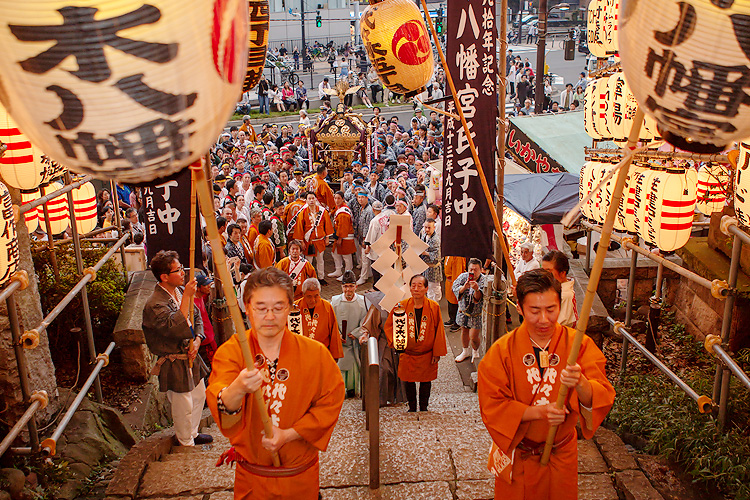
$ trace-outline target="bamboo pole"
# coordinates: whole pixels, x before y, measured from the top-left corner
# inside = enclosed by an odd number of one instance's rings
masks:
[[[514,287],[516,282],[508,249],[502,237],[502,226],[499,220],[492,195],[489,189],[485,175],[464,114],[459,102],[456,89],[434,26],[430,15],[425,15],[428,24],[444,70],[447,81],[451,90],[453,100],[468,142],[473,158],[493,220],[498,237],[511,277]],[[430,13],[426,1],[426,0],[420,0],[425,13]]]
[[[190,236],[189,249],[189,281],[192,281],[195,277],[195,241],[196,237],[195,232],[196,208],[196,187],[194,170],[190,168],[191,179],[190,183],[191,189],[190,226],[189,232]],[[189,321],[193,322],[194,308],[194,300],[190,302],[188,316]],[[193,360],[189,359],[189,367],[192,371],[193,365]],[[193,340],[195,339],[195,335],[193,335]]]
[[[191,166],[191,175],[194,180],[201,212],[205,220],[208,239],[212,249],[212,253],[216,271],[220,276],[228,306],[243,355],[247,370],[254,369],[255,356],[246,335],[246,331],[235,292],[232,286],[232,280],[230,276],[215,217],[213,213],[213,201],[202,166]],[[252,394],[263,424],[265,436],[269,438],[273,435],[272,426],[261,390],[257,390]],[[277,452],[272,452],[273,465],[280,468],[281,462]]]
[[[567,361],[567,365],[576,365],[583,337],[587,328],[590,313],[596,294],[604,262],[609,245],[616,215],[619,207],[629,168],[633,155],[627,157],[624,164],[619,170],[608,209],[607,216],[602,231],[593,267],[592,267],[579,319],[576,326],[576,334]],[[637,142],[644,117],[643,110],[639,107],[636,112],[626,148],[633,151]],[[558,426],[550,426],[543,454],[540,461],[543,466],[548,464]],[[561,384],[558,395],[556,406],[559,410],[563,408],[568,396],[568,387]]]

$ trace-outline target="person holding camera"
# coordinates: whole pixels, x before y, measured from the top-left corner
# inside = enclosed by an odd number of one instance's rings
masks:
[[[458,300],[458,311],[456,317],[456,322],[461,328],[461,332],[463,351],[454,359],[457,363],[462,362],[471,356],[471,362],[479,358],[479,351],[482,323],[482,310],[483,290],[486,284],[486,277],[482,272],[482,262],[476,258],[471,258],[468,263],[467,271],[458,276],[452,285],[453,291]]]

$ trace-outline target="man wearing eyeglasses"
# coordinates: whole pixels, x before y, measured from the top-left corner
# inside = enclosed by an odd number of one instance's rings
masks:
[[[155,255],[150,264],[151,269],[158,282],[153,293],[146,303],[143,312],[142,328],[147,345],[158,360],[151,374],[158,375],[160,391],[165,392],[170,403],[176,438],[180,445],[189,446],[213,442],[212,436],[198,433],[205,399],[205,385],[202,379],[208,373],[198,353],[198,349],[205,338],[200,310],[195,307],[190,318],[189,309],[197,290],[197,282],[195,278],[185,284],[185,271],[176,252],[162,250]]]
[[[256,367],[250,370],[246,368],[237,334],[220,346],[215,355],[207,395],[208,405],[222,433],[229,438],[233,448],[222,455],[222,462],[237,462],[235,475],[234,496],[238,499],[281,499],[310,500],[319,498],[319,451],[325,451],[338,418],[344,399],[344,385],[338,367],[326,348],[319,342],[301,335],[295,335],[286,326],[293,299],[292,279],[280,269],[270,267],[255,271],[247,279],[243,297],[252,328],[246,334],[256,358]],[[271,419],[273,434],[271,438],[265,438],[259,411],[252,394],[261,389]],[[272,467],[272,452],[279,452],[281,467]]]

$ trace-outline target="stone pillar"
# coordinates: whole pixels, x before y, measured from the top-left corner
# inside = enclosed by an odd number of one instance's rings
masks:
[[[0,305],[0,389],[9,407],[4,419],[14,423],[26,409],[23,404],[16,361],[13,346],[6,304],[4,300]],[[24,290],[14,292],[21,331],[36,328],[43,318],[37,280],[30,250],[30,238],[24,222],[18,222],[17,229],[19,245],[19,269],[27,271],[29,276],[29,286]],[[42,421],[46,416],[54,413],[59,407],[55,370],[50,353],[47,333],[43,332],[40,336],[38,348],[24,350],[29,370],[29,380],[30,390],[46,390],[51,401],[46,409],[37,412],[38,421]],[[14,205],[21,205],[21,193],[8,185]]]

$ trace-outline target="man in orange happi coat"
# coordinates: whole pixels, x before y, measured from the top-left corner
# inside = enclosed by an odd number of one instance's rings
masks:
[[[301,209],[297,215],[293,233],[293,237],[303,242],[303,252],[307,260],[312,263],[314,257],[317,275],[324,283],[324,260],[323,256],[327,241],[328,236],[333,235],[333,228],[329,213],[317,200],[315,193],[308,192],[306,196],[306,205]]]
[[[344,273],[353,269],[353,263],[352,256],[356,251],[356,247],[354,237],[354,229],[352,221],[352,212],[346,204],[343,192],[337,191],[334,196],[336,208],[333,223],[335,240],[333,244],[333,250],[332,254],[336,268],[333,273],[328,274],[328,277],[337,278],[340,282]]]
[[[410,412],[417,412],[417,393],[416,382],[419,382],[419,411],[427,411],[431,389],[431,382],[437,378],[439,357],[447,355],[447,344],[439,304],[426,297],[428,285],[427,279],[421,275],[414,275],[410,281],[411,298],[401,301],[400,305],[405,309],[407,318],[407,332],[408,338],[406,349],[399,355],[398,377],[403,381]],[[392,310],[384,326],[389,345],[394,346],[393,311]]]
[[[452,330],[450,331],[455,331],[460,328],[456,322],[456,317],[458,310],[458,300],[452,289],[453,282],[459,275],[463,273],[466,268],[466,260],[464,257],[448,256],[445,261],[445,283],[446,297],[448,304],[448,312],[449,318],[444,324]]]
[[[255,264],[257,268],[263,268],[273,266],[275,262],[275,256],[276,254],[274,246],[269,237],[272,231],[272,222],[269,220],[262,220],[259,225],[259,233],[255,241],[254,251],[255,259]]]
[[[327,168],[324,164],[316,163],[314,165],[316,168],[316,175],[313,179],[315,183],[315,193],[317,198],[323,206],[325,206],[329,211],[333,212],[335,209],[334,195],[332,190],[325,179],[326,179],[328,173]]]
[[[286,327],[293,291],[290,277],[274,267],[254,271],[248,278],[243,297],[252,329],[242,333],[247,336],[258,365],[249,371],[246,367],[237,333],[220,346],[215,355],[207,393],[208,406],[222,433],[229,438],[233,448],[224,453],[219,463],[237,461],[234,490],[234,499],[295,500],[316,500],[319,494],[319,476],[318,453],[326,449],[341,409],[345,395],[343,381],[337,365],[328,352],[320,343],[291,333]],[[273,427],[272,437],[265,438],[258,408],[252,393],[261,389]],[[281,467],[272,467],[272,454],[275,450],[280,455]]]
[[[259,225],[262,220],[262,210],[259,208],[252,208],[250,212],[250,219],[251,217],[250,226],[247,232],[247,239],[252,248],[255,248],[255,241],[259,233]]]
[[[289,256],[282,259],[276,265],[277,268],[282,270],[290,276],[292,280],[294,288],[294,300],[302,299],[302,284],[309,278],[316,278],[315,270],[312,265],[307,260],[302,257],[302,243],[298,240],[291,240],[288,244]]]
[[[343,350],[342,339],[339,333],[338,324],[331,303],[320,297],[321,286],[317,278],[309,278],[303,282],[302,289],[303,297],[294,303],[301,313],[301,331],[293,332],[318,341],[327,347],[334,359],[343,358]]]
[[[495,499],[512,500],[573,500],[577,499],[577,450],[576,423],[580,420],[584,437],[590,439],[612,406],[616,392],[605,376],[605,357],[589,337],[584,336],[576,365],[565,366],[575,335],[575,330],[557,323],[561,299],[561,286],[548,270],[536,269],[525,273],[519,278],[516,288],[519,312],[524,318],[522,325],[494,343],[485,355],[478,368],[478,392],[481,416],[493,440],[488,467],[495,475]],[[551,457],[547,467],[539,463],[550,425],[559,425]],[[564,409],[558,410],[555,405],[561,384],[571,389]]]

